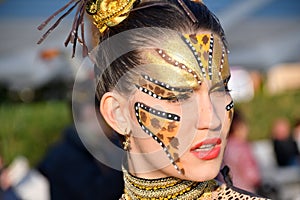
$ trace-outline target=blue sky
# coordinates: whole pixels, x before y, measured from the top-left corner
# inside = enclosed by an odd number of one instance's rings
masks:
[[[1,18],[6,17],[12,18],[27,17],[46,17],[52,14],[53,12],[61,7],[69,1],[67,0],[2,0],[0,4],[0,16]]]
[[[278,63],[295,61],[299,62],[300,42],[299,38],[300,30],[300,0],[204,0],[204,2],[219,18],[225,30],[232,54],[230,54],[230,59],[232,64],[260,68],[268,68]],[[37,26],[57,10],[67,3],[70,0],[0,0],[1,46],[0,51],[3,55],[12,54],[12,52],[30,48],[34,50],[48,46],[62,46],[67,34],[70,29],[70,23],[63,19],[64,26],[59,26],[47,39],[42,45],[36,45],[37,40],[41,37],[44,32],[37,31]],[[70,20],[74,15],[74,11],[69,18]],[[53,24],[57,17],[50,23]]]
[[[300,17],[300,1],[298,0],[284,0],[286,1],[278,0],[271,0],[266,6],[260,9],[252,14],[258,17]],[[222,12],[222,10],[227,9],[233,4],[235,3],[239,3],[243,1],[252,1],[250,0],[204,0],[205,4],[213,11],[219,13],[217,12]]]
[[[56,10],[69,1],[67,0],[0,0],[0,16],[3,20],[4,17],[12,18],[27,17],[46,17],[52,14]],[[273,0],[264,7],[258,10],[253,14],[260,17],[300,17],[300,0],[284,0],[286,1],[278,0]],[[213,11],[217,13],[229,8],[232,4],[240,2],[246,0],[204,0],[205,4]]]

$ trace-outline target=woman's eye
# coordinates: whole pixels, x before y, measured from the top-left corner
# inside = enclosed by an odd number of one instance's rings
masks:
[[[228,85],[224,85],[224,86],[219,87],[212,91],[213,92],[231,92],[231,91],[228,87]]]
[[[170,102],[168,103],[175,103],[179,102],[179,99],[175,97],[172,97],[166,101]]]
[[[228,85],[226,85],[225,84],[224,89],[226,92],[231,92],[232,90],[228,88]]]
[[[169,97],[167,99],[168,102],[173,103],[182,102],[190,98],[190,94],[184,93],[186,94],[180,94]]]
[[[225,86],[218,87],[211,91],[210,94],[215,96],[219,96],[230,95],[231,90],[229,89],[227,85],[223,85]]]

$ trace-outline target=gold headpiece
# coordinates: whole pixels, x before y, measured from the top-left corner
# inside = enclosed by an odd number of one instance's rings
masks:
[[[55,17],[62,12],[68,8],[69,8],[46,32],[37,43],[39,44],[43,42],[48,35],[57,27],[64,17],[71,13],[73,9],[77,7],[76,15],[74,17],[72,28],[65,42],[66,47],[70,42],[73,43],[73,52],[72,57],[76,56],[75,55],[76,43],[78,42],[82,44],[83,48],[83,56],[87,56],[88,52],[84,37],[84,16],[85,12],[92,16],[93,22],[102,34],[108,27],[111,27],[117,25],[121,22],[128,17],[129,13],[133,8],[135,3],[141,0],[70,0],[67,4],[58,10],[40,25],[37,29],[41,30]],[[183,0],[176,0],[181,5],[183,9],[195,24],[198,22],[196,18],[188,7]],[[165,2],[153,1],[153,5],[168,4]],[[81,38],[79,38],[78,33],[79,26],[81,31]],[[197,2],[202,2],[199,0],[191,0]]]
[[[93,16],[94,22],[94,23],[97,27],[101,33],[105,31],[107,27],[115,26],[121,22],[125,19],[126,19],[136,0],[96,0],[88,3],[86,9],[89,14]]]
[[[70,0],[67,4],[58,10],[40,25],[37,29],[41,30],[55,17],[60,13],[70,7],[46,32],[41,38],[38,42],[38,44],[42,43],[45,39],[58,25],[64,17],[71,13],[73,9],[77,7],[76,14],[74,18],[72,28],[65,42],[66,47],[70,42],[73,43],[73,51],[72,58],[75,54],[76,45],[77,41],[83,45],[83,56],[87,56],[88,52],[85,42],[84,35],[84,23],[83,21],[84,17],[84,13],[86,12],[93,17],[94,23],[97,27],[101,33],[105,31],[107,27],[115,26],[127,18],[131,9],[132,9],[133,5],[137,0]],[[78,32],[79,26],[81,29],[81,38],[78,37]]]

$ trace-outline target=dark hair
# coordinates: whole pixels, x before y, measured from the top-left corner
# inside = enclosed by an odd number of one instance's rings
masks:
[[[158,1],[148,1],[136,5],[125,20],[116,26],[111,27],[104,32],[100,37],[100,43],[120,33],[130,30],[141,28],[152,27],[168,29],[184,34],[195,33],[201,30],[211,31],[221,37],[226,48],[227,47],[223,30],[217,18],[203,3],[199,3],[188,0],[182,0],[198,21],[194,23],[191,19],[181,4],[179,4],[178,0],[160,0]],[[98,75],[97,80],[97,96],[99,101],[104,93],[110,91],[114,88],[118,89],[117,83],[127,72],[139,65],[144,64],[141,58],[138,50],[133,50],[120,56],[110,63],[106,62],[107,57],[123,46],[127,47],[140,40],[140,45],[148,40],[147,36],[141,34],[122,38],[122,46],[115,45],[115,43],[107,48],[100,48],[96,54],[97,66],[95,68],[95,74]],[[130,86],[124,81],[120,86],[123,92],[130,92]],[[157,34],[155,39],[159,40],[161,34]]]

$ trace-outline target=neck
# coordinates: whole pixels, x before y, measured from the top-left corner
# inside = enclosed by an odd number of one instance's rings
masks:
[[[140,156],[141,154],[138,155],[134,154],[127,154],[127,159],[124,160],[123,164],[123,168],[126,167],[124,168],[128,169],[128,173],[137,177],[147,179],[155,179],[164,177],[168,177],[169,175],[161,171],[163,170],[157,170],[158,167],[153,165],[150,165],[148,160],[146,160],[144,156]],[[165,166],[169,165],[170,160],[159,160],[161,161],[160,164]],[[171,165],[170,170],[174,170],[173,165],[172,167]]]

